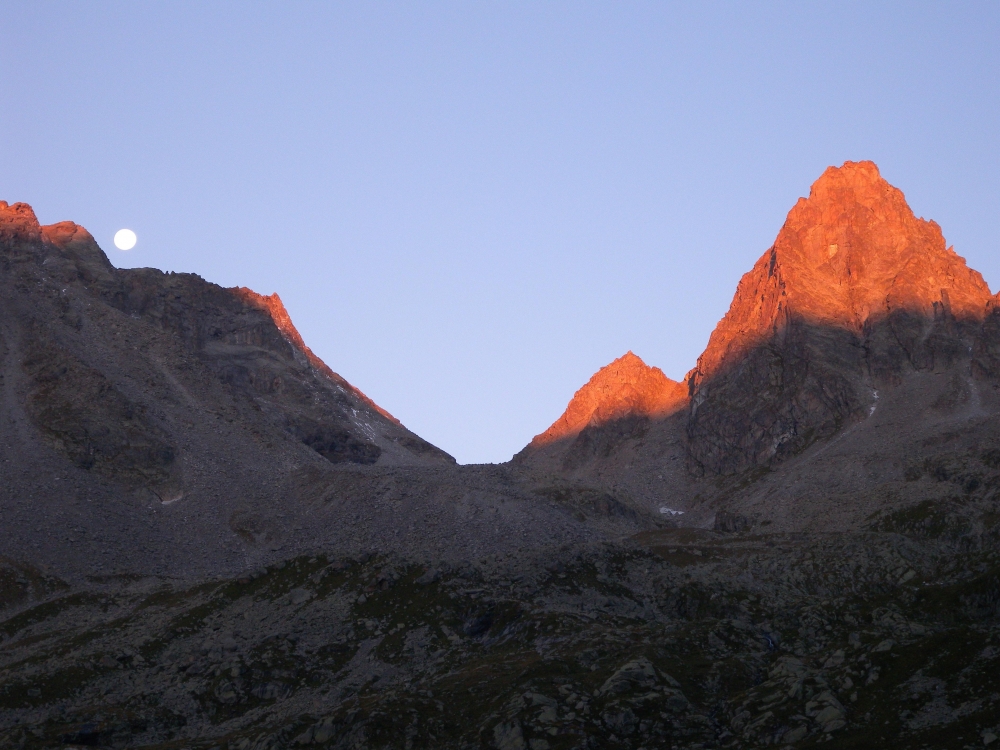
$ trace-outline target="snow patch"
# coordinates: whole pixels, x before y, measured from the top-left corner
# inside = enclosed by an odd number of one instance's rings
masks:
[[[183,491],[178,491],[160,494],[154,491],[154,492],[160,500],[162,505],[166,506],[174,503],[184,498],[184,494]]]
[[[665,506],[659,508],[659,513],[666,515],[680,515],[684,514],[684,511],[671,509]]]

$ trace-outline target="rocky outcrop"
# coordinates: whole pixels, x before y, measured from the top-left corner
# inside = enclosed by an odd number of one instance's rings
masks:
[[[808,199],[800,199],[789,214],[774,244],[741,281],[729,311],[717,326],[695,369],[687,376],[692,407],[688,427],[690,465],[696,474],[729,474],[773,463],[867,414],[881,388],[893,386],[908,372],[942,370],[968,362],[968,353],[977,339],[991,294],[985,282],[945,242],[938,224],[915,217],[900,191],[885,182],[872,162],[850,163],[827,170],[813,186]]]
[[[981,380],[991,380],[996,384],[1000,379],[1000,293],[989,301],[982,327],[973,349],[972,372],[973,376]]]

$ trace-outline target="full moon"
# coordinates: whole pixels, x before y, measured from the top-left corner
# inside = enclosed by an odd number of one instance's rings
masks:
[[[114,236],[114,243],[117,248],[124,251],[130,250],[135,246],[137,239],[136,233],[129,229],[120,229]]]

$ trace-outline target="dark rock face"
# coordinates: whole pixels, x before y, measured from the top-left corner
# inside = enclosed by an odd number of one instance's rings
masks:
[[[375,464],[382,452],[377,445],[357,438],[345,429],[316,422],[308,423],[300,421],[290,426],[290,432],[300,438],[302,442],[333,463],[341,463],[345,462],[363,464]]]
[[[76,466],[134,486],[142,485],[155,487],[176,479],[176,448],[164,428],[145,405],[132,401],[101,373],[67,352],[61,351],[37,330],[37,335],[30,338],[22,364],[31,384],[26,408],[32,420],[47,436],[52,447],[68,456]]]
[[[862,416],[872,400],[873,388],[866,388],[865,347],[848,331],[819,328],[797,321],[783,328],[780,337],[745,353],[743,360],[730,371],[724,371],[696,391],[687,426],[690,466],[695,474],[726,474],[737,473],[797,453],[815,440],[832,436],[849,420]]]
[[[977,379],[983,380],[1000,381],[1000,293],[989,302],[986,315],[980,332],[976,339],[973,349],[972,372]]]
[[[262,297],[246,289],[224,289],[191,274],[165,274],[154,269],[116,270],[85,229],[69,222],[41,228],[29,206],[0,204],[0,246],[7,287],[4,291],[10,335],[16,336],[28,385],[28,414],[50,443],[79,466],[130,485],[178,484],[176,424],[165,418],[149,383],[123,382],[136,377],[116,362],[120,356],[141,360],[182,405],[193,406],[198,399],[186,390],[177,376],[194,368],[207,370],[230,397],[247,402],[277,429],[287,432],[333,463],[453,463],[450,457],[414,435],[328,367],[306,347],[277,296]],[[160,333],[169,351],[154,351],[149,329]],[[91,339],[109,336],[119,345],[112,351]]]

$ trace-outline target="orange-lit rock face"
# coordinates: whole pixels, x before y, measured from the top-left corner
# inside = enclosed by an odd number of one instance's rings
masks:
[[[318,359],[307,346],[295,327],[278,294],[274,293],[269,296],[261,295],[246,287],[236,287],[231,290],[243,301],[247,304],[267,312],[283,336],[292,344],[311,359]]]
[[[717,326],[688,380],[692,406],[687,428],[689,458],[694,473],[729,474],[768,464],[802,450],[814,440],[830,437],[852,421],[871,413],[879,388],[892,387],[910,372],[961,369],[989,373],[996,367],[994,352],[980,340],[991,294],[985,282],[947,245],[937,224],[914,217],[901,192],[882,179],[874,163],[849,163],[827,170],[812,187],[809,198],[796,202],[774,244],[742,279],[728,313]]]
[[[44,241],[63,248],[73,243],[94,243],[93,238],[87,230],[81,226],[69,221],[46,226],[40,225],[31,206],[25,203],[17,203],[10,205],[5,201],[0,201],[0,242],[8,242],[19,241],[23,242]]]
[[[41,228],[31,206],[24,203],[17,203],[10,205],[5,201],[0,201],[0,243],[9,243],[17,240],[28,241],[41,239]]]
[[[105,280],[113,267],[90,233],[83,227],[69,221],[41,227],[31,206],[22,202],[10,205],[0,200],[0,248],[20,253],[45,263],[48,274],[65,281],[80,279],[90,282]]]
[[[866,161],[828,168],[813,185],[808,199],[800,199],[790,212],[774,244],[741,280],[729,311],[716,328],[692,375],[694,388],[747,350],[774,335],[793,318],[819,326],[850,330],[861,335],[866,325],[902,311],[930,318],[946,313],[960,320],[982,320],[991,292],[979,273],[968,268],[964,260],[948,247],[936,222],[915,218],[901,192],[883,179],[874,163]]]
[[[687,391],[684,385],[670,379],[658,368],[650,367],[631,351],[598,371],[574,396],[563,415],[547,430],[532,440],[532,445],[537,447],[576,435],[589,426],[598,426],[617,419],[633,416],[664,417],[683,408],[687,400]]]
[[[393,423],[399,424],[398,420],[359,390],[329,368],[306,344],[294,325],[278,294],[274,293],[269,296],[261,295],[248,288],[237,287],[230,290],[241,300],[248,305],[267,312],[282,335],[287,341],[306,357],[310,364],[342,387],[348,390]]]

